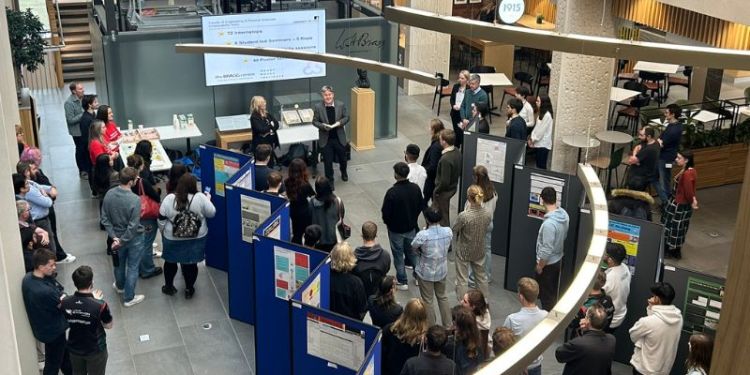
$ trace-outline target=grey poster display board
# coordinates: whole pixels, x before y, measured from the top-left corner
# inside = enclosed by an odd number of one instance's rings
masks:
[[[498,196],[498,200],[493,218],[492,245],[492,253],[507,257],[508,235],[510,225],[511,199],[513,168],[523,156],[525,149],[525,143],[519,140],[478,133],[464,132],[464,143],[462,147],[463,159],[463,167],[458,208],[460,213],[463,209],[467,190],[473,181],[473,166],[478,165],[484,165],[488,170]]]
[[[690,336],[694,333],[702,332],[715,337],[718,322],[721,310],[726,279],[701,273],[693,270],[665,265],[663,281],[669,283],[675,288],[675,299],[673,303],[683,312],[683,325],[676,357],[671,373],[673,375],[686,374],[685,361],[688,355],[688,343]]]
[[[634,347],[628,332],[635,322],[646,314],[647,301],[650,296],[650,287],[658,280],[661,263],[663,225],[655,223],[623,216],[610,214],[608,241],[620,243],[625,247],[628,256],[624,262],[628,262],[632,273],[630,291],[627,303],[627,314],[622,324],[615,332],[617,343],[615,360],[624,363],[629,363]],[[591,237],[591,219],[590,210],[582,209],[580,215],[579,248],[583,249],[588,248]],[[584,261],[583,253],[576,260],[576,271]]]
[[[570,218],[568,234],[564,246],[564,254],[562,262],[560,289],[561,293],[566,289],[573,277],[577,243],[579,211],[582,204],[585,192],[578,177],[551,171],[516,165],[514,167],[510,232],[505,274],[505,288],[510,291],[516,291],[517,280],[526,276],[533,277],[535,273],[536,255],[536,242],[539,229],[543,221],[543,208],[539,204],[538,194],[545,186],[553,186],[558,192],[558,203],[568,214]]]

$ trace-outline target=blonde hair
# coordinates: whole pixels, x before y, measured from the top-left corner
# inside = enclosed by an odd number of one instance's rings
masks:
[[[484,198],[484,193],[479,185],[473,184],[468,188],[467,193],[469,202],[479,205],[483,202]]]
[[[518,293],[522,295],[527,302],[534,302],[537,300],[539,292],[539,286],[536,280],[529,277],[522,277],[518,282]]]
[[[467,83],[470,77],[470,72],[467,70],[462,70],[459,72],[459,76],[463,76],[467,81]]]
[[[330,254],[331,258],[331,269],[340,272],[348,272],[352,270],[356,266],[357,260],[352,247],[346,242],[339,242],[333,249]]]
[[[427,331],[428,327],[427,315],[427,311],[425,306],[421,299],[416,298],[412,298],[406,305],[402,314],[393,324],[390,329],[393,334],[401,341],[411,345],[415,345],[419,343]]]
[[[251,98],[250,105],[251,113],[258,113],[262,115],[263,116],[265,116],[267,112],[265,110],[261,113],[260,103],[266,103],[265,97],[261,96],[254,96]]]

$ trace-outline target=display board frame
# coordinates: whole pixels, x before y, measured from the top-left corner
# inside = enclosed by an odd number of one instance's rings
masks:
[[[463,157],[463,167],[461,185],[459,191],[458,212],[463,210],[468,188],[473,182],[473,166],[481,164],[477,159],[477,151],[480,142],[496,142],[502,144],[505,149],[505,157],[503,178],[503,182],[493,181],[498,198],[496,208],[493,214],[492,249],[493,254],[507,256],[511,211],[511,198],[513,183],[513,166],[523,162],[526,148],[526,144],[519,140],[472,132],[464,132],[464,142],[462,147]]]
[[[254,285],[255,279],[255,272],[253,252],[254,248],[251,234],[249,243],[247,239],[247,235],[243,229],[243,216],[242,199],[246,197],[267,202],[270,207],[271,214],[262,220],[259,227],[268,226],[274,220],[278,218],[281,239],[289,240],[291,233],[288,204],[286,199],[233,185],[228,183],[226,187],[227,211],[228,263],[228,304],[230,317],[250,324],[255,324],[255,313],[254,306],[256,302]],[[253,164],[249,163],[236,174],[241,176],[244,170],[254,168]]]
[[[692,301],[688,301],[688,284],[691,279],[697,279],[706,281],[706,282],[719,285],[723,287],[726,283],[726,279],[719,277],[706,274],[687,268],[668,265],[665,265],[664,270],[663,281],[671,284],[675,291],[675,297],[673,304],[681,310],[684,320],[693,315],[684,308]],[[670,375],[681,375],[686,373],[685,362],[688,355],[688,343],[691,333],[685,330],[687,325],[683,324],[683,329],[681,333],[676,356]],[[715,332],[704,332],[707,333],[715,337]]]
[[[641,316],[645,316],[647,305],[647,301],[650,296],[650,287],[660,278],[662,258],[662,247],[663,225],[656,223],[614,214],[610,214],[608,219],[640,227],[638,252],[636,258],[636,272],[631,277],[630,293],[627,302],[628,313],[619,328],[615,331],[616,343],[615,361],[628,364],[635,348],[629,336],[629,330]],[[592,235],[591,230],[592,226],[590,211],[586,209],[581,209],[579,224],[579,248],[588,248]],[[576,261],[576,270],[584,260],[580,257]]]
[[[273,224],[272,222],[257,230],[254,241],[255,281],[255,313],[256,321],[254,338],[255,342],[256,373],[260,375],[292,375],[292,338],[298,334],[292,335],[292,323],[290,307],[290,300],[277,298],[276,280],[277,274],[276,253],[278,249],[305,255],[311,271],[326,259],[327,253],[263,235]]]
[[[573,278],[575,273],[576,248],[578,233],[579,211],[585,197],[585,192],[578,177],[562,173],[518,165],[514,165],[513,170],[513,182],[510,232],[508,242],[509,251],[506,261],[504,286],[506,290],[517,292],[517,281],[522,277],[533,277],[535,273],[536,255],[536,239],[543,220],[537,217],[530,217],[532,193],[532,178],[543,178],[556,181],[563,181],[562,190],[562,199],[557,203],[569,214],[569,226],[564,248],[559,289],[561,296]]]
[[[207,220],[208,231],[205,252],[205,262],[207,266],[227,271],[228,267],[227,234],[227,225],[226,200],[224,183],[230,181],[237,171],[251,160],[251,156],[203,144],[199,146],[200,150],[201,174],[201,184],[204,190],[207,186],[211,188],[211,200],[216,209],[216,215],[212,218]],[[215,162],[217,160],[236,162],[236,171],[229,176],[222,175],[221,179],[227,178],[217,186]],[[216,188],[220,185],[221,189]]]

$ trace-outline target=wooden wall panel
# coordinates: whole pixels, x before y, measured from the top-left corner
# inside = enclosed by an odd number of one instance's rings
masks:
[[[684,9],[675,7],[661,3],[655,0],[614,0],[612,7],[615,16],[645,25],[663,31],[668,32],[699,41],[715,47],[746,50],[750,48],[750,26],[726,21]]]

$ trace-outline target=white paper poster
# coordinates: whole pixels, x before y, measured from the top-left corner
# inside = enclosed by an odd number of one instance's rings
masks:
[[[241,203],[242,240],[251,244],[253,241],[253,234],[260,224],[268,218],[271,214],[271,205],[270,201],[255,198],[243,195],[240,196]]]
[[[504,183],[505,163],[507,144],[503,142],[490,140],[487,139],[477,138],[476,165],[482,165],[487,168],[490,180],[499,183]]]
[[[542,190],[546,187],[550,187],[554,188],[557,194],[557,201],[559,205],[562,201],[562,193],[565,183],[564,179],[539,174],[535,173],[531,173],[530,182],[531,187],[530,188],[528,214],[529,217],[537,218],[543,220],[546,213],[546,210],[541,201],[540,195]]]
[[[344,324],[308,312],[307,321],[307,352],[308,354],[347,368],[358,371],[364,360],[365,354],[365,343],[364,332],[356,332],[348,330]]]

